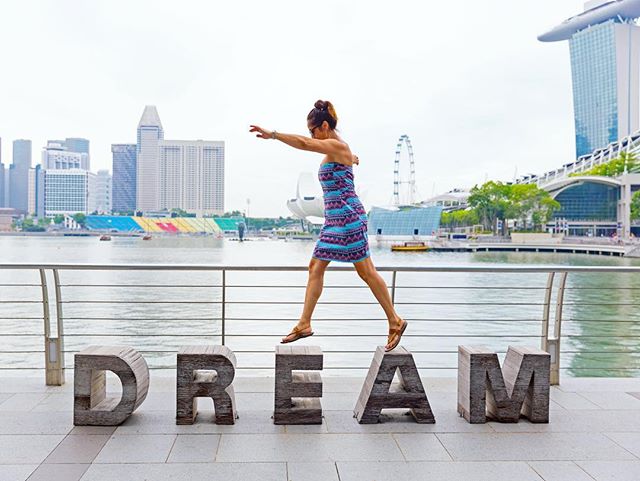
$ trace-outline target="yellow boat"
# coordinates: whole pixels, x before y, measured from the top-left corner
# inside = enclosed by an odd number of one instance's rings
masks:
[[[422,251],[426,251],[430,248],[425,242],[410,241],[400,244],[395,244],[391,245],[391,251],[416,251],[420,252]]]

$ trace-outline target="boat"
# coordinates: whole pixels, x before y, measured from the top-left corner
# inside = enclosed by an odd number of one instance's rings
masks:
[[[424,251],[428,251],[429,247],[425,242],[413,241],[408,241],[401,244],[391,244],[391,251],[415,251],[419,252]]]
[[[111,236],[106,234],[104,234],[100,236],[99,240],[102,241],[109,241],[111,240]]]
[[[153,237],[149,234],[145,234],[142,238],[142,240],[151,240],[152,238]]]

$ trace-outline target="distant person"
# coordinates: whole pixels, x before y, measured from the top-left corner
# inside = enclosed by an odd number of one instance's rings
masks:
[[[241,242],[243,241],[246,227],[245,223],[242,221],[241,221],[237,224],[239,240]]]
[[[358,274],[367,284],[383,309],[389,322],[389,333],[385,350],[389,351],[397,347],[408,323],[399,317],[394,308],[385,282],[376,270],[370,257],[367,234],[367,215],[355,192],[352,165],[359,163],[358,157],[352,154],[347,143],[342,140],[336,131],[337,117],[334,107],[329,101],[318,100],[307,116],[307,126],[311,137],[269,131],[255,125],[250,125],[250,132],[257,132],[257,138],[278,140],[294,148],[324,154],[318,175],[324,194],[325,219],[309,265],[309,274],[303,310],[300,320],[290,333],[282,339],[282,343],[288,343],[314,334],[311,325],[312,314],[322,291],[324,272],[331,261],[352,262]]]

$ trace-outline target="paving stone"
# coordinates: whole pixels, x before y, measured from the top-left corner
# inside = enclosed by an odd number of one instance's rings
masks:
[[[393,436],[397,442],[404,456],[407,461],[451,461],[452,459],[435,434],[425,433],[406,433],[402,434],[394,434]]]
[[[580,392],[580,395],[595,404],[604,409],[611,410],[640,410],[640,399],[625,392]]]
[[[371,461],[396,460],[401,461],[403,457],[394,439],[389,434],[293,434],[284,436],[276,435],[231,435],[223,434],[221,440],[216,461],[224,462],[299,461],[301,456],[305,453],[312,453],[314,461],[359,460]]]
[[[607,437],[611,439],[619,445],[636,456],[640,458],[640,433],[630,433],[618,432],[616,433],[604,433]]]
[[[107,442],[94,461],[94,463],[113,463],[117,464],[128,463],[162,463],[166,461],[176,437],[175,435],[119,435],[116,433]]]
[[[551,400],[567,410],[583,410],[602,409],[601,407],[585,398],[585,397],[578,393],[569,392],[565,392],[558,389],[551,389],[550,394]]]
[[[39,392],[37,393],[17,393],[3,401],[0,405],[0,411],[25,412],[30,411],[47,397],[46,392]]]
[[[523,462],[434,462],[411,462],[407,463],[389,462],[370,463],[354,462],[336,462],[340,481],[397,481],[401,480],[424,481],[541,481],[541,479],[530,466]]]
[[[333,462],[311,463],[299,462],[289,462],[287,465],[288,481],[340,481],[338,475],[336,464]]]
[[[54,434],[67,434],[73,429],[73,419],[72,412],[31,412],[27,414],[18,412],[0,412],[0,434],[41,434],[45,435]]]
[[[574,410],[576,411],[550,412],[550,422],[546,424],[532,423],[525,419],[521,420],[517,423],[504,423],[492,422],[488,423],[496,432],[512,432],[516,433],[533,432],[578,432],[591,433],[614,432],[640,432],[640,416],[637,416],[635,411],[612,410],[598,410],[595,415],[593,410]]]
[[[528,464],[546,481],[593,481],[593,478],[586,473],[582,468],[575,463],[570,461],[530,461]]]
[[[116,434],[120,435],[139,434],[202,434],[229,433],[234,434],[285,433],[284,426],[278,426],[274,425],[271,417],[273,413],[269,411],[239,411],[235,425],[218,425],[214,423],[215,416],[213,411],[199,411],[199,415],[193,425],[175,425],[175,411],[156,411],[135,413],[116,429]]]
[[[214,434],[197,434],[193,435],[178,435],[174,443],[168,458],[167,462],[174,463],[214,462],[220,439],[220,435]]]
[[[67,464],[74,463],[91,463],[110,438],[110,435],[74,435],[72,436],[67,436],[44,461],[46,463]]]
[[[472,434],[437,433],[437,436],[454,460],[476,461],[485,460],[584,460],[626,460],[633,459],[632,455],[604,435],[597,433],[530,433],[524,436],[518,433]]]
[[[79,481],[88,468],[90,464],[41,464],[28,479],[28,481]]]
[[[0,464],[40,464],[56,447],[63,439],[64,435],[0,435]]]
[[[26,481],[31,474],[38,467],[37,463],[32,465],[0,465],[0,481]]]
[[[99,435],[101,434],[106,435],[110,435],[114,433],[117,427],[115,426],[75,426],[69,433],[69,435]]]
[[[579,461],[576,463],[596,481],[638,481],[640,478],[640,461]]]
[[[80,481],[221,481],[286,481],[286,463],[251,463],[247,464],[229,463],[204,464],[192,463],[169,463],[167,464],[131,464],[103,465],[95,464],[90,467]]]
[[[380,418],[381,422],[376,424],[359,424],[353,417],[353,411],[325,411],[324,416],[328,432],[333,433],[400,433],[409,432],[424,433],[447,432],[470,432],[475,433],[484,432],[491,433],[495,431],[487,424],[471,425],[458,415],[455,409],[437,412],[434,408],[435,424],[421,424],[414,421],[413,417],[407,414],[408,410],[403,410],[383,411]]]
[[[36,405],[35,405],[31,412],[72,412],[74,407],[74,399],[72,393],[50,393]]]

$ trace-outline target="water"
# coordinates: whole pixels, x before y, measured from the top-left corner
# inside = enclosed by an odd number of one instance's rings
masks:
[[[180,345],[221,341],[221,307],[220,272],[179,272],[61,271],[64,319],[66,362],[71,367],[73,353],[92,343],[128,344],[142,351],[152,367],[172,367],[175,363],[175,352]],[[459,344],[486,344],[502,354],[511,343],[539,346],[546,274],[442,273],[398,273],[397,310],[412,323],[402,344],[414,352],[418,365],[427,366],[429,375],[454,375]],[[306,266],[313,249],[313,242],[257,240],[242,243],[207,237],[155,237],[150,241],[115,236],[111,242],[100,242],[94,237],[6,237],[0,237],[0,262],[63,262],[113,264],[136,263]],[[562,375],[583,376],[633,376],[639,374],[640,276],[633,274],[572,274],[568,276],[565,298],[562,351]],[[226,281],[229,286],[226,295],[226,342],[236,353],[240,369],[267,369],[273,365],[273,346],[288,332],[300,314],[306,276],[304,272],[228,272]],[[335,373],[353,374],[352,367],[367,368],[374,347],[385,342],[386,320],[371,293],[354,273],[327,272],[322,299],[315,312],[313,344],[319,344],[326,351],[325,367]],[[19,302],[40,300],[40,287],[0,287],[0,333],[3,339],[0,367],[42,368],[42,304]],[[372,258],[378,266],[563,265],[640,265],[640,259],[563,254],[507,253],[398,253],[373,245]],[[37,272],[3,271],[0,284],[40,282]],[[383,275],[390,284],[390,272]]]

